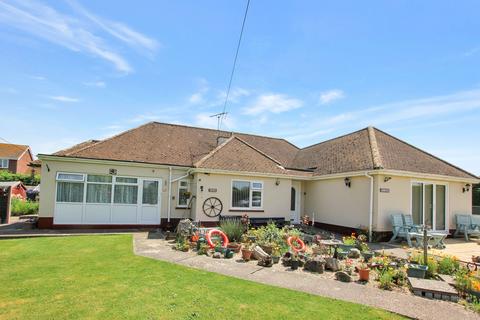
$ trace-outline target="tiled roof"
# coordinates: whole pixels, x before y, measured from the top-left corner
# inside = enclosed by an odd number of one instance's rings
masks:
[[[124,132],[111,138],[95,143],[83,148],[76,148],[76,150],[67,149],[56,155],[100,159],[106,159],[186,166],[190,166],[206,155],[217,146],[217,137],[228,138],[234,133],[208,129],[169,124],[151,122],[141,126]],[[282,163],[289,163],[293,158],[298,148],[283,139],[272,138],[247,134],[235,133],[240,138]]]
[[[22,154],[27,150],[29,149],[29,146],[25,145],[21,145],[4,143],[0,143],[0,158],[14,159],[15,160],[19,159]]]
[[[372,127],[367,128],[330,140],[301,149],[283,139],[170,124],[151,122],[104,140],[90,140],[58,152],[53,155],[83,158],[127,161],[225,170],[296,175],[301,176],[317,176],[340,173],[368,170],[387,169],[473,179],[477,177],[438,158],[416,148],[411,145]]]
[[[216,148],[202,159],[195,163],[195,167],[202,168],[214,169],[244,172],[267,173],[287,175],[311,175],[311,173],[298,171],[294,171],[283,168],[279,162],[269,156],[238,137],[234,135]]]

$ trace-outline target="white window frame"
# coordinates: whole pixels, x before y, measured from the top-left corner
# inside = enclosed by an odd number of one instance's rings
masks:
[[[248,210],[252,211],[259,210],[263,210],[264,192],[264,183],[263,181],[253,180],[249,180],[233,179],[231,182],[231,198],[230,205],[232,210]],[[234,182],[247,182],[250,184],[249,191],[249,206],[247,207],[234,207],[233,204],[233,186]],[[261,206],[257,207],[252,206],[253,198],[253,191],[260,191],[261,193],[260,205]],[[253,188],[253,183],[259,183],[262,185],[261,188]]]
[[[8,169],[9,167],[9,159],[0,159],[0,169]],[[3,164],[6,163],[6,166]]]
[[[113,200],[114,186],[114,177],[104,174],[85,174],[85,185],[86,183],[85,190],[85,204],[88,205],[108,205],[112,204]],[[111,189],[110,202],[103,202],[105,203],[97,202],[88,202],[87,199],[88,184],[109,185],[111,186]],[[112,178],[112,182],[98,182],[88,181],[88,175],[93,176],[108,176]]]
[[[67,172],[57,172],[56,176],[55,187],[55,204],[59,203],[64,204],[82,205],[86,203],[86,174],[81,173]],[[60,202],[57,200],[58,190],[58,182],[67,182],[83,184],[83,197],[82,202]],[[71,175],[77,175],[82,177],[82,179],[81,180],[71,179],[60,178],[61,173],[62,174]]]
[[[180,199],[180,192],[181,190],[185,190],[186,192],[190,192],[190,184],[188,180],[186,179],[182,179],[178,181],[177,192],[177,207],[180,208],[187,208],[190,197],[187,199],[187,203],[184,205],[179,203]],[[181,182],[186,182],[187,184],[187,186],[181,186]]]
[[[449,195],[449,183],[445,182],[434,182],[426,180],[410,180],[410,205],[409,212],[413,217],[412,205],[413,207],[413,198],[412,191],[413,185],[417,184],[422,184],[422,224],[426,223],[425,222],[425,185],[433,185],[433,207],[432,209],[434,213],[432,219],[432,230],[437,231],[445,231],[449,230],[450,226],[450,220]],[[436,230],[436,213],[435,215],[436,209],[436,186],[438,185],[445,186],[445,230]]]
[[[143,180],[137,177],[121,176],[114,176],[113,178],[112,193],[112,197],[111,201],[112,205],[119,206],[138,206],[143,203],[141,197],[142,195],[140,190],[142,189],[143,191],[143,184],[144,183],[140,184],[140,181],[144,181]],[[117,185],[133,186],[137,186],[137,202],[136,204],[124,203],[115,203],[114,199],[115,197],[115,186]],[[136,179],[136,183],[123,182],[119,182],[118,183],[117,178],[121,178]]]

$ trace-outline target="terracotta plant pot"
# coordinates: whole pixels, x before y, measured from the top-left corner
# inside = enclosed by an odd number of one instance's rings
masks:
[[[227,248],[232,250],[235,253],[239,253],[242,247],[242,244],[241,243],[237,243],[233,242],[228,244]]]
[[[369,275],[370,269],[359,269],[358,272],[359,276],[359,280],[362,281],[367,281],[368,283],[369,279]]]
[[[240,250],[242,251],[242,257],[244,261],[249,261],[251,258],[253,251],[251,250],[245,249]]]

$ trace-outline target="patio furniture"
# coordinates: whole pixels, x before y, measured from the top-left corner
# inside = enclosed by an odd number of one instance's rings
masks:
[[[428,246],[434,248],[439,249],[443,249],[446,247],[444,241],[448,235],[448,233],[442,232],[428,231],[427,234],[427,238]],[[422,248],[424,239],[424,234],[421,232],[410,232],[410,235],[411,239],[415,239],[416,244],[415,242],[417,248]]]
[[[473,217],[472,215],[464,214],[457,214],[456,217],[456,230],[454,236],[455,237],[456,237],[461,233],[465,234],[464,235],[465,241],[469,241],[469,236],[480,236],[480,225],[479,221],[480,219],[477,217]]]
[[[404,225],[412,232],[421,232],[422,228],[422,225],[420,225],[414,224],[412,215],[408,215],[404,214],[402,215],[403,217]]]
[[[410,233],[410,228],[405,225],[404,222],[403,216],[400,212],[399,214],[392,214],[391,217],[392,229],[393,235],[389,242],[393,242],[394,240],[398,238],[402,238],[406,239],[407,242],[410,247],[412,247],[412,245]]]

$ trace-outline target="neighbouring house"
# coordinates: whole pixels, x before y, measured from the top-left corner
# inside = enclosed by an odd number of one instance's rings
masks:
[[[21,145],[6,143],[0,143],[0,170],[7,170],[12,173],[30,174],[33,169],[28,166],[33,160],[32,154],[29,146],[25,145]]]
[[[412,214],[416,223],[426,223],[436,230],[455,229],[455,213],[472,214],[472,192],[469,186],[480,181],[477,177],[378,129],[370,127],[304,148],[299,148],[283,139],[170,124],[151,122],[104,140],[91,140],[53,154],[39,154],[42,165],[42,196],[40,201],[39,228],[162,226],[173,225],[183,218],[190,218],[207,226],[216,224],[221,216],[239,216],[246,213],[253,219],[266,220],[272,218],[298,223],[302,215],[308,215],[319,227],[346,231],[362,228],[381,234],[391,232],[390,215],[399,212]]]

